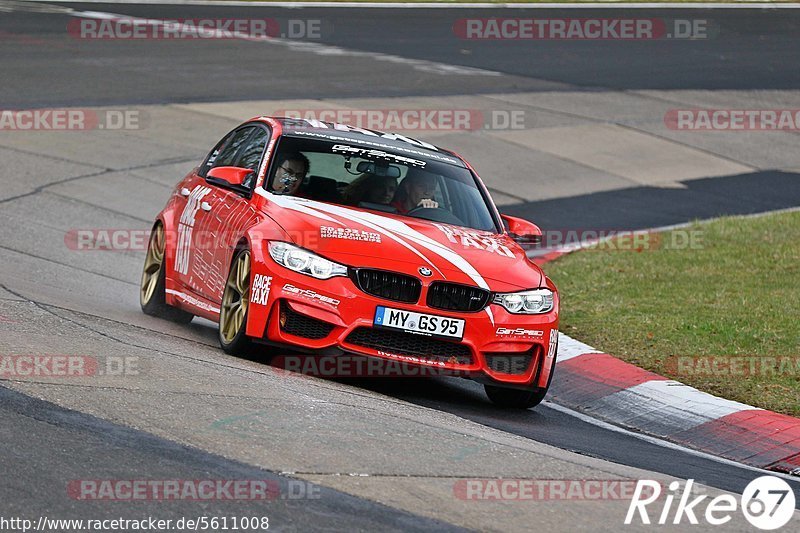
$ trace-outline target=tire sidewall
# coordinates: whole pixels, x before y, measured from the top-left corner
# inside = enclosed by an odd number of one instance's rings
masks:
[[[249,301],[247,310],[241,327],[230,343],[225,341],[222,334],[222,317],[220,313],[220,321],[218,331],[218,337],[221,348],[228,354],[237,354],[251,344],[246,335],[247,323],[249,315]],[[239,248],[235,254],[228,272],[228,277],[230,276],[230,272],[233,267],[238,261],[239,257],[244,253],[250,252],[248,248]],[[253,278],[251,272],[250,278]],[[249,278],[247,283],[250,284]],[[226,286],[227,284],[227,276],[226,278]]]

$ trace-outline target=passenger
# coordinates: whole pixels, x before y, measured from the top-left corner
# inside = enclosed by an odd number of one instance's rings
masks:
[[[435,194],[436,186],[436,181],[433,175],[424,172],[417,169],[409,168],[406,176],[400,184],[390,205],[396,208],[399,213],[404,214],[417,208],[438,208],[439,204],[433,198]]]
[[[309,170],[310,163],[307,157],[298,152],[293,153],[278,154],[277,168],[270,184],[269,190],[275,194],[288,195],[296,195],[303,181]]]
[[[355,206],[362,202],[367,202],[377,204],[389,205],[392,201],[398,186],[396,178],[368,173],[362,174],[346,187],[342,193],[345,203]]]

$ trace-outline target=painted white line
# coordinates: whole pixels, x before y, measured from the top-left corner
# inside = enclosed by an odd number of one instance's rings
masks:
[[[203,0],[57,0],[61,3],[102,3],[133,4],[185,5],[230,6],[237,7],[308,8],[370,8],[393,9],[553,9],[708,9],[745,9],[749,8],[770,9],[800,9],[800,3],[775,3],[770,0],[759,2],[734,2],[724,3],[702,2],[695,3],[669,2],[600,2],[568,3],[489,3],[485,2],[463,3],[441,2],[348,2],[331,1],[327,2],[287,2]],[[46,2],[54,0],[27,0],[31,2]]]
[[[666,438],[673,434],[688,430],[731,414],[746,410],[761,410],[751,406],[717,397],[676,381],[668,380],[651,380],[606,396],[592,402],[586,407],[593,415],[623,426],[636,428],[647,433]]]
[[[696,450],[655,437],[631,431],[597,419],[548,400],[541,404],[556,411],[566,414],[589,424],[617,433],[631,437],[665,448],[674,450],[729,466],[737,467],[746,470],[754,472],[760,475],[769,475],[783,478],[788,480],[798,482],[798,477],[787,474],[766,470],[723,458],[704,452]]]
[[[709,394],[674,380],[651,380],[607,396],[591,404],[593,412],[618,424],[622,424],[665,437],[676,432],[686,430],[740,411],[762,409]],[[584,353],[605,353],[560,332],[558,361],[568,360]],[[630,432],[618,426],[573,411],[565,407],[557,406],[563,411],[596,425],[635,436],[649,442],[664,443],[661,439]],[[671,447],[676,448],[728,464],[733,464],[756,471],[764,471],[669,443]],[[800,206],[738,216],[734,218],[758,218],[774,214],[800,211]],[[692,227],[696,222],[687,222],[643,231],[656,232]],[[708,223],[716,219],[708,219],[698,223]],[[556,404],[545,402],[555,409]],[[787,479],[797,479],[787,475]]]
[[[565,334],[560,332],[559,337],[558,354],[556,360],[556,364],[587,353],[605,353],[574,339]]]
[[[656,380],[639,384],[626,390],[648,400],[680,405],[689,409],[697,415],[706,416],[711,419],[715,419],[744,410],[762,410],[742,403],[722,398],[706,393],[677,381],[671,380]]]
[[[505,75],[499,72],[471,67],[453,65],[426,60],[407,58],[390,54],[352,50],[340,47],[318,43],[263,36],[255,36],[240,32],[228,32],[221,30],[207,29],[198,27],[187,21],[183,21],[183,26],[192,29],[199,35],[206,35],[211,38],[218,36],[225,37],[229,35],[242,40],[282,46],[293,51],[311,53],[322,56],[351,57],[364,57],[377,61],[406,65],[416,70],[426,72],[443,75],[478,76],[498,77]],[[68,14],[75,17],[103,20],[114,20],[118,19],[156,26],[169,26],[169,20],[143,18],[127,15],[96,11],[78,11],[70,10]]]

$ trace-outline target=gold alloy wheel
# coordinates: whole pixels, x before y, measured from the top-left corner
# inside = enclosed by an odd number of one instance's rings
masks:
[[[142,305],[148,304],[152,298],[159,280],[164,258],[165,244],[165,238],[163,226],[159,223],[155,228],[151,234],[141,281],[140,292],[140,300]]]
[[[232,343],[243,325],[246,315],[249,299],[250,255],[249,251],[243,251],[237,257],[231,269],[223,294],[220,316],[220,334],[225,343]]]

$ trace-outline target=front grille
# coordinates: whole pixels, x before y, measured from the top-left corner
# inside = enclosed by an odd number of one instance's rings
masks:
[[[382,298],[405,303],[417,303],[421,292],[421,281],[414,277],[388,271],[368,269],[358,269],[353,276],[355,284],[365,293]]]
[[[465,365],[472,364],[472,353],[468,346],[459,343],[443,341],[426,336],[409,333],[378,328],[358,327],[348,335],[345,342],[358,346],[385,351],[398,355],[417,356],[435,360]]]
[[[491,370],[499,373],[512,374],[523,374],[527,372],[534,358],[534,354],[541,350],[538,346],[526,352],[508,353],[510,352],[485,352],[484,356],[487,364]]]
[[[334,327],[333,325],[319,320],[315,318],[295,312],[287,303],[281,302],[281,312],[282,318],[285,317],[285,323],[282,319],[281,330],[284,332],[293,335],[310,339],[321,339],[326,337],[330,334]]]
[[[491,293],[487,290],[467,285],[443,282],[433,282],[429,288],[427,296],[427,306],[438,309],[468,312],[474,312],[482,310],[488,303]]]

